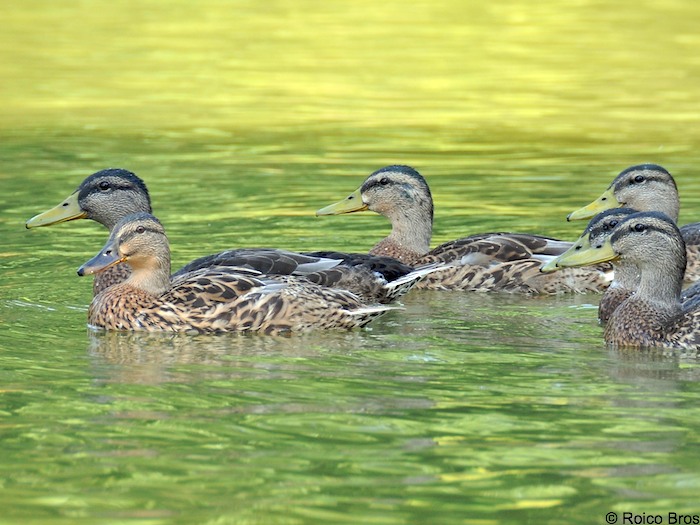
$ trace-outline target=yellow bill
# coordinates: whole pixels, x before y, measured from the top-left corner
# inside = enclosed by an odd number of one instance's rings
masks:
[[[72,194],[60,204],[44,212],[33,217],[26,222],[25,226],[29,229],[37,227],[48,226],[59,223],[77,219],[85,218],[87,213],[81,209],[78,203],[78,193],[77,191]]]
[[[559,256],[551,260],[540,268],[540,271],[546,273],[553,272],[561,268],[558,263],[560,259],[583,250],[591,249],[590,238],[590,233],[585,233],[577,240],[576,240],[570,248]]]
[[[316,216],[335,215],[364,211],[368,209],[367,205],[363,202],[360,189],[359,188],[344,199],[338,202],[325,207],[316,211]]]
[[[582,242],[579,249],[579,242],[575,243],[574,246],[561,255],[554,261],[556,268],[573,267],[587,266],[617,259],[620,256],[614,251],[609,236],[602,245],[592,246],[589,240],[586,244]]]
[[[571,213],[567,216],[567,220],[569,221],[585,219],[589,219],[601,212],[610,209],[621,207],[623,204],[618,201],[614,194],[613,188],[608,188],[600,197],[589,204]]]

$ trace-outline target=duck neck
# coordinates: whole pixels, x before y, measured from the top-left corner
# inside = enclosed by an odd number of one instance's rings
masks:
[[[657,210],[662,212],[677,223],[679,218],[680,204],[677,192],[670,192],[660,195],[656,195],[653,206],[650,210]]]
[[[162,260],[152,260],[142,264],[130,264],[133,271],[125,283],[152,296],[159,296],[171,289],[170,268],[170,262]]]
[[[632,291],[637,290],[640,280],[639,273],[636,266],[621,262],[619,262],[614,265],[614,279],[609,288],[623,288]]]
[[[682,288],[682,278],[684,268],[677,271],[673,271],[673,266],[659,265],[656,264],[651,267],[641,269],[640,279],[636,294],[637,297],[648,302],[663,305],[665,310],[681,311],[681,307],[680,296]]]
[[[421,256],[427,253],[430,249],[430,244],[432,236],[432,225],[433,219],[432,212],[432,208],[428,209],[420,207],[410,207],[393,210],[391,214],[386,216],[390,219],[392,226],[392,231],[380,244],[391,244],[399,247],[406,252],[412,252],[417,256]]]
[[[104,226],[111,232],[117,223],[123,218],[129,215],[139,213],[152,213],[149,196],[138,192],[120,192],[109,204],[97,207],[90,205],[87,206],[87,218],[94,220],[100,223]]]
[[[111,232],[113,231],[116,224],[120,221],[123,216],[115,215],[110,213],[105,215],[101,216],[99,222],[104,226]]]

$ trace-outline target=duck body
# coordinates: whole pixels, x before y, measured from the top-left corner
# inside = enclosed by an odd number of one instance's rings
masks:
[[[94,274],[120,262],[128,263],[133,270],[125,281],[107,288],[94,297],[88,312],[88,324],[94,327],[109,330],[194,332],[251,332],[274,334],[332,328],[349,329],[363,326],[394,307],[377,304],[368,304],[349,291],[319,286],[294,276],[265,276],[254,270],[229,266],[211,266],[180,274],[171,280],[169,246],[162,226],[151,214],[141,213],[126,217],[117,224],[102,251],[78,270],[80,275]]]
[[[397,263],[393,264],[381,259],[374,261],[368,256],[361,257],[337,252],[333,258],[270,248],[241,248],[228,250],[196,259],[173,274],[173,279],[203,268],[226,266],[254,270],[265,275],[284,275],[307,276],[309,281],[319,285],[334,288],[343,288],[355,293],[368,302],[392,302],[405,293],[431,269],[422,268],[414,274],[414,268]],[[26,225],[29,229],[79,219],[91,219],[103,225],[111,232],[119,221],[130,214],[151,213],[151,199],[145,183],[132,172],[119,168],[108,168],[88,176],[70,196],[53,208],[30,219]],[[93,296],[97,295],[104,290],[127,279],[131,272],[130,266],[124,263],[118,263],[96,274],[93,283]]]
[[[446,265],[418,282],[417,288],[445,290],[480,291],[500,291],[526,294],[602,291],[607,287],[611,278],[608,265],[593,269],[573,269],[555,276],[539,273],[541,264],[564,252],[571,244],[556,239],[535,235],[502,232],[477,234],[445,243],[431,250],[430,245],[433,220],[433,201],[427,182],[417,171],[408,166],[388,166],[371,174],[359,188],[344,200],[319,210],[316,215],[332,215],[369,210],[386,216],[392,224],[392,232],[369,251],[371,255],[391,257],[411,266],[419,266],[438,262]]]
[[[558,261],[559,266],[594,264],[613,260],[636,268],[639,278],[636,289],[614,309],[605,327],[604,335],[606,343],[616,347],[683,349],[700,350],[700,307],[681,304],[682,277],[686,267],[686,251],[682,235],[672,219],[660,212],[636,212],[623,219],[602,242],[585,248]]]
[[[556,269],[559,262],[576,255],[579,251],[589,249],[596,246],[600,247],[611,234],[619,223],[630,215],[638,212],[630,208],[622,208],[608,209],[598,214],[592,219],[580,237],[569,250],[547,265],[543,270],[548,271]],[[614,278],[610,285],[601,298],[598,311],[601,324],[606,324],[612,314],[620,304],[633,295],[639,284],[639,273],[636,267],[628,262],[619,259],[613,262]],[[681,306],[684,311],[694,310],[700,303],[700,282],[696,282],[681,292]],[[682,227],[680,231],[681,237],[685,238]]]
[[[364,326],[390,309],[379,305],[369,306],[350,292],[296,282],[286,283],[282,280],[264,279],[254,274],[248,275],[244,270],[236,271],[229,267],[213,267],[197,271],[177,280],[171,289],[160,295],[150,294],[130,285],[128,280],[108,288],[94,297],[88,312],[88,324],[99,329],[125,331],[161,331],[211,333],[221,332],[260,333],[272,335],[321,329],[351,329]]]
[[[638,297],[633,294],[624,299],[610,316],[609,321],[605,327],[604,335],[606,343],[616,347],[626,347],[649,348],[660,346],[687,348],[685,344],[680,344],[680,338],[673,336],[678,329],[685,329],[681,309],[671,306],[666,303]]]
[[[677,185],[672,175],[664,168],[655,164],[640,164],[625,169],[615,178],[605,192],[591,203],[569,214],[567,220],[589,219],[604,210],[622,207],[630,208],[640,212],[659,211],[678,222],[680,207],[680,200]],[[700,221],[682,226],[680,232],[686,246],[687,267],[684,276],[684,283],[689,284],[700,280]]]

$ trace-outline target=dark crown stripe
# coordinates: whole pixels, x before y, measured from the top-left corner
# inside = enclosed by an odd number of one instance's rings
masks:
[[[614,187],[616,190],[628,184],[628,179],[627,174],[635,172],[643,172],[647,181],[670,181],[675,189],[676,185],[674,178],[664,167],[654,164],[642,164],[640,165],[632,166],[622,171],[612,182],[611,187]]]

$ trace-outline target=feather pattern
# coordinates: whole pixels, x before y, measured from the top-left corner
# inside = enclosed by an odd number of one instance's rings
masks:
[[[206,267],[225,266],[251,269],[267,275],[307,275],[310,282],[323,286],[346,289],[360,296],[368,302],[384,302],[393,301],[411,288],[405,282],[401,285],[390,286],[390,282],[413,273],[414,268],[388,259],[335,252],[324,252],[333,255],[326,258],[321,252],[304,254],[270,248],[242,248],[228,250],[196,259],[174,273],[173,279]],[[105,226],[111,232],[119,221],[128,215],[139,213],[151,213],[151,199],[145,183],[132,172],[118,168],[110,168],[95,173],[87,177],[71,195],[55,207],[30,219],[27,223],[28,229],[78,219],[91,219]],[[97,274],[93,282],[93,296],[113,285],[122,282],[130,275],[131,269],[126,263],[118,263]],[[422,272],[407,278],[415,284],[426,272]]]
[[[592,244],[576,254],[562,259],[558,264],[562,266],[583,265],[605,260],[615,260],[622,264],[635,266],[640,279],[635,290],[614,309],[605,327],[605,339],[607,343],[616,347],[684,349],[697,351],[700,347],[700,306],[684,306],[681,302],[681,291],[686,263],[686,252],[683,238],[674,221],[664,214],[657,212],[636,212],[623,219],[601,243]]]
[[[427,182],[416,170],[407,166],[389,166],[372,173],[358,189],[345,199],[318,211],[316,215],[329,215],[368,210],[385,215],[391,222],[393,231],[370,250],[370,254],[396,258],[406,264],[417,266],[439,262],[446,263],[444,267],[428,275],[416,286],[422,288],[448,290],[499,291],[528,294],[601,291],[607,287],[611,278],[611,266],[607,264],[594,268],[573,269],[553,275],[539,272],[542,262],[565,251],[572,243],[536,235],[500,232],[478,234],[445,243],[431,250],[430,245],[433,217],[433,201]]]
[[[156,218],[149,214],[142,213],[125,217],[116,225],[101,252],[79,269],[79,275],[94,274],[119,261],[129,264],[133,271],[126,281],[107,288],[94,297],[88,312],[88,321],[91,326],[108,330],[194,332],[255,332],[267,334],[279,334],[323,328],[349,329],[363,326],[394,307],[380,304],[368,304],[349,291],[319,286],[302,277],[288,276],[271,276],[246,268],[214,266],[201,268],[170,278],[170,252],[165,232]]]

